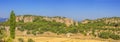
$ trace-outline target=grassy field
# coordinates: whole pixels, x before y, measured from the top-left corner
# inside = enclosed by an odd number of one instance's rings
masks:
[[[19,38],[23,38],[25,42],[27,42],[28,39],[32,39],[33,40],[36,42],[119,42],[120,40],[114,40],[110,39],[104,40],[106,39],[97,38],[90,36],[85,36],[81,34],[77,33],[79,34],[74,34],[70,37],[68,39],[68,36],[67,38],[65,34],[61,35],[63,34],[59,35],[57,35],[53,33],[48,33],[50,34],[45,33],[37,36],[31,35],[22,35],[22,33],[17,31],[16,34],[17,34],[16,37],[15,42],[19,42],[18,41]]]
[[[27,41],[30,37],[32,39],[36,42],[109,42],[107,41],[98,40],[86,39],[79,39],[71,38],[67,38],[61,37],[63,38],[55,37],[33,37],[23,36],[25,37],[21,36],[17,36],[15,40],[17,42],[19,41],[17,41],[19,37],[20,38],[23,38],[25,42],[27,42]]]

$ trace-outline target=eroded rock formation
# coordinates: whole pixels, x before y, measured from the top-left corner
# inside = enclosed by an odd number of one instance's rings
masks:
[[[42,19],[46,20],[47,21],[51,21],[56,22],[65,23],[67,27],[68,26],[73,25],[78,25],[78,22],[75,21],[71,19],[63,17],[43,17]],[[16,18],[16,22],[25,22],[23,23],[30,22],[34,22],[32,21],[36,18],[33,18],[36,16],[17,16]]]

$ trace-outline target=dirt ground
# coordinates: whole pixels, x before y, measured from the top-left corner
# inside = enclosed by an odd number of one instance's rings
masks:
[[[23,35],[22,33],[18,32],[16,34],[15,42],[19,42],[18,41],[19,38],[23,38],[24,40],[24,42],[27,42],[28,39],[31,39],[35,41],[36,42],[120,42],[120,40],[115,41],[117,40],[111,40],[113,39],[106,40],[98,38],[97,38],[90,36],[85,36],[81,34],[77,33],[79,34],[73,34],[69,37],[65,37],[67,36],[64,34],[58,35],[54,33],[47,33],[49,32],[35,36],[31,35]]]
[[[60,37],[62,38],[58,37],[34,37],[22,36],[17,36],[16,38],[16,42],[18,42],[18,38],[23,38],[25,42],[28,42],[26,41],[30,38],[34,40],[36,42],[108,42],[110,41],[98,40],[86,39],[78,39],[72,38]]]

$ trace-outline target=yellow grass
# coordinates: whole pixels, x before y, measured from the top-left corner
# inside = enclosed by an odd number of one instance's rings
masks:
[[[26,41],[30,38],[34,40],[36,42],[109,42],[107,41],[96,40],[86,39],[80,39],[68,38],[64,38],[52,37],[34,37],[36,36],[32,37],[24,36],[25,37],[21,36],[17,36],[15,41],[17,42],[19,41],[17,41],[19,37],[20,38],[23,38],[25,42],[28,42]]]

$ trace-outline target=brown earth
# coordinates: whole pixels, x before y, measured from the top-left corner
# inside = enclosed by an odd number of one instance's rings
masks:
[[[17,36],[16,38],[16,42],[18,42],[17,39],[19,38],[23,38],[25,42],[28,42],[26,41],[30,38],[34,40],[36,42],[110,42],[108,41],[100,40],[88,39],[81,39],[69,38],[61,37],[63,38],[55,37],[38,37],[32,36],[34,37],[30,36],[32,37],[26,36]]]
[[[119,42],[120,40],[115,41],[111,39],[107,40],[102,39],[91,36],[85,36],[79,33],[77,34],[71,34],[70,38],[69,36],[68,38],[66,34],[64,34],[58,35],[54,33],[47,33],[49,32],[42,34],[34,36],[35,35],[16,35],[16,37],[15,42],[19,42],[18,41],[19,38],[23,38],[25,42],[27,42],[28,39],[32,39],[36,42]],[[17,32],[17,34],[18,34],[18,33]]]

